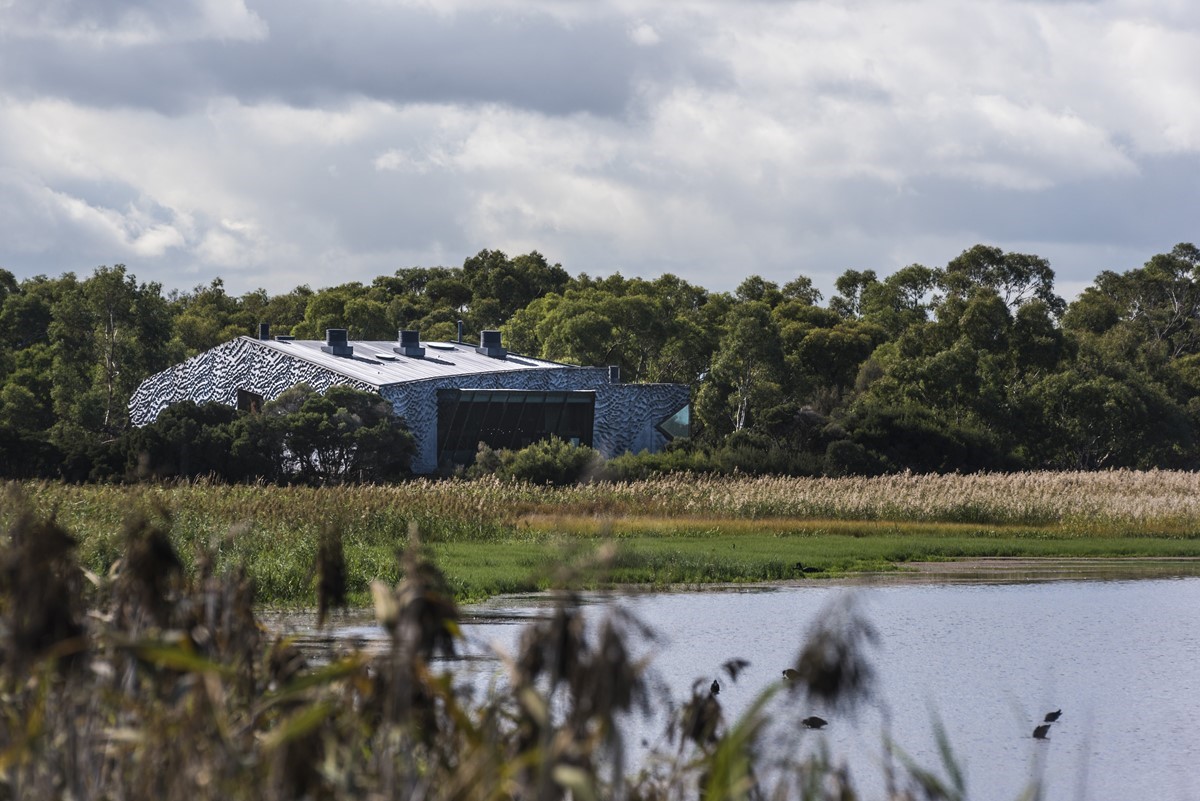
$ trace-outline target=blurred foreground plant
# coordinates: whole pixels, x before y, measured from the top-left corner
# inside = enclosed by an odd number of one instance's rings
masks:
[[[318,664],[287,638],[269,637],[254,616],[254,589],[244,570],[216,573],[213,542],[183,557],[172,547],[168,515],[132,516],[126,527],[124,553],[107,576],[88,575],[74,560],[74,539],[52,519],[38,519],[15,494],[4,501],[19,508],[0,546],[0,801],[12,799],[281,799],[424,799],[454,801],[594,799],[858,799],[846,766],[834,766],[822,750],[804,757],[795,713],[811,701],[836,709],[867,697],[870,672],[864,653],[875,635],[852,605],[830,611],[798,652],[795,681],[765,690],[737,720],[727,721],[715,687],[700,679],[681,702],[652,682],[638,650],[654,643],[654,633],[621,610],[593,622],[571,588],[585,572],[606,569],[614,554],[607,550],[558,576],[561,589],[550,614],[526,628],[515,655],[503,656],[509,679],[479,699],[450,672],[430,665],[458,653],[459,615],[441,572],[423,555],[414,525],[400,559],[403,578],[398,586],[372,585],[377,618],[389,635],[386,652],[372,656],[351,650]],[[653,748],[633,771],[627,770],[626,716],[663,710],[670,722],[667,746]],[[891,798],[962,798],[960,773],[945,784],[906,763],[903,780],[889,781]],[[340,543],[335,531],[324,533],[315,570],[330,608],[339,605]],[[748,663],[735,657],[724,664],[722,678],[735,683]],[[787,732],[784,744],[766,741],[773,725]]]

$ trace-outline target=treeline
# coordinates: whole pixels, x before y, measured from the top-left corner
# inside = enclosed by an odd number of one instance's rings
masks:
[[[469,336],[499,326],[512,352],[586,365],[620,365],[625,380],[688,383],[694,387],[693,436],[660,455],[618,459],[606,473],[619,478],[667,470],[834,475],[1019,469],[1192,468],[1200,467],[1200,249],[1182,244],[1124,273],[1105,271],[1070,305],[1055,293],[1053,271],[1043,258],[977,244],[940,268],[912,264],[882,278],[872,270],[845,272],[827,301],[803,275],[781,286],[752,274],[732,293],[712,292],[669,274],[656,279],[574,276],[536,252],[514,257],[486,249],[457,267],[407,268],[365,284],[230,296],[219,279],[186,292],[164,293],[156,283],[140,283],[123,266],[101,267],[85,280],[69,274],[20,280],[0,269],[0,472],[7,476],[102,480],[203,474],[211,456],[231,480],[254,476],[281,481],[379,480],[403,474],[403,463],[370,463],[371,437],[395,436],[395,420],[368,415],[371,399],[290,397],[259,418],[205,407],[177,408],[152,428],[130,430],[127,413],[128,396],[145,377],[269,321],[274,332],[317,339],[330,327],[347,328],[351,339],[393,339],[398,328],[417,328],[425,340],[452,339],[461,319]],[[302,457],[306,426],[344,439],[315,462]]]

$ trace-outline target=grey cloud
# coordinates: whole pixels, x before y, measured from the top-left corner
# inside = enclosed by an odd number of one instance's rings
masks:
[[[630,41],[627,20],[615,16],[568,25],[545,15],[475,11],[445,16],[417,9],[365,4],[344,7],[312,0],[267,3],[253,10],[264,20],[270,34],[261,41],[205,41],[151,43],[125,47],[98,47],[50,38],[15,38],[0,49],[0,76],[7,90],[29,96],[50,94],[86,105],[144,107],[174,115],[202,105],[214,95],[233,96],[245,102],[276,101],[299,106],[325,105],[343,98],[363,96],[389,102],[497,103],[552,114],[587,112],[611,117],[627,109],[640,76],[686,73],[708,82],[719,78],[720,68],[680,46],[637,47]]]
[[[56,2],[44,15],[0,16],[0,104],[15,98],[61,98],[102,112],[70,114],[35,107],[28,118],[103,128],[42,147],[19,121],[0,133],[0,265],[22,275],[88,270],[100,263],[126,262],[139,277],[182,289],[221,275],[232,292],[265,285],[272,291],[369,279],[403,266],[455,263],[486,246],[517,253],[535,247],[573,272],[654,276],[668,270],[715,290],[731,290],[751,271],[778,281],[809,274],[828,295],[834,277],[850,266],[888,272],[913,261],[939,266],[978,241],[1051,257],[1060,285],[1090,282],[1101,268],[1127,269],[1181,241],[1196,241],[1194,210],[1200,206],[1196,156],[1146,158],[1117,132],[1103,132],[1115,151],[1135,158],[1138,172],[1114,170],[1099,158],[1072,167],[1071,135],[1047,149],[1044,135],[1001,135],[961,110],[962,96],[951,91],[942,117],[913,102],[904,71],[878,86],[856,67],[798,70],[795,83],[752,69],[733,78],[720,63],[723,24],[737,33],[737,18],[661,14],[645,21],[591,8],[567,23],[547,13],[509,8],[441,14],[378,3],[265,0],[249,10],[263,20],[266,37],[251,41],[200,35],[122,44],[26,33],[85,10],[98,30],[123,25],[135,9],[154,27],[176,32],[201,11],[149,0],[133,3]],[[537,112],[510,116],[546,148],[493,142],[477,119],[506,121],[492,109],[380,109],[354,102],[363,96],[389,103],[497,104]],[[288,119],[312,126],[314,117],[273,108],[232,109],[226,98],[320,109],[349,133],[308,139],[280,134]],[[165,182],[138,176],[121,131],[142,124],[136,147],[154,149],[158,164],[194,159],[197,167]],[[964,176],[969,168],[993,164],[1048,178],[1044,187],[1020,191]],[[1026,99],[1028,74],[1017,71],[1012,88],[1013,107],[1089,108],[1084,92]],[[184,242],[140,255],[131,244],[139,226],[176,225]],[[786,144],[772,160],[772,137],[741,136],[757,114],[778,125]],[[825,101],[863,113],[789,114],[787,104],[817,109]],[[932,144],[961,146],[941,162],[924,140],[932,124],[942,126]],[[376,159],[392,151],[413,159],[395,170],[376,170]],[[479,146],[466,168],[452,160],[464,138]],[[642,21],[657,32],[640,48],[629,34]],[[172,115],[169,120],[111,110],[133,107]],[[580,112],[623,119],[545,119]],[[663,129],[663,108],[684,96]],[[488,162],[488,148],[518,150]],[[985,87],[1007,97],[999,77]],[[77,197],[80,209],[55,202]],[[547,155],[563,138],[563,153]]]
[[[1009,191],[992,187],[966,187],[959,182],[929,181],[921,184],[917,196],[906,200],[906,209],[892,208],[880,216],[904,219],[905,230],[929,229],[932,220],[943,230],[978,230],[997,240],[1025,240],[1058,241],[1107,245],[1139,243],[1152,250],[1147,257],[1181,240],[1196,237],[1194,210],[1200,205],[1200,187],[1194,181],[1200,158],[1189,156],[1142,158],[1140,175],[1123,178],[1095,178],[1065,183],[1037,192]]]
[[[0,10],[0,22],[13,29],[42,31],[50,34],[68,29],[91,30],[99,33],[115,30],[134,21],[153,26],[163,26],[176,20],[199,17],[200,11],[197,3],[180,0],[164,3],[157,0],[19,0]]]
[[[883,276],[913,261],[939,267],[977,242],[1049,258],[1059,291],[1071,297],[1104,269],[1128,270],[1181,241],[1197,241],[1194,211],[1200,204],[1200,186],[1194,181],[1200,158],[1190,155],[1142,160],[1140,175],[1082,180],[1035,192],[983,186],[962,179],[924,178],[900,189],[866,177],[839,180],[835,185],[813,184],[798,192],[791,202],[759,202],[743,196],[722,207],[735,221],[741,250],[722,255],[701,241],[691,248],[678,240],[668,243],[675,251],[615,253],[610,242],[567,238],[542,247],[571,270],[602,274],[619,269],[625,273],[652,276],[668,270],[715,290],[731,290],[750,272],[782,283],[800,274],[812,277],[828,298],[835,278],[848,268],[875,269]],[[706,191],[708,197],[724,196],[722,192]]]

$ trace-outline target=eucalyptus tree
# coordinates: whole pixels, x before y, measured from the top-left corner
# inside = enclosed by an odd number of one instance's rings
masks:
[[[1142,355],[1152,365],[1200,351],[1200,250],[1188,242],[1174,246],[1169,253],[1155,255],[1140,268],[1121,273],[1105,270],[1072,306],[1066,322],[1073,328],[1101,335],[1125,326],[1132,332]]]
[[[771,318],[771,309],[765,301],[755,300],[738,303],[730,309],[724,322],[725,333],[713,357],[712,365],[696,397],[696,411],[702,422],[710,431],[709,437],[719,437],[742,430],[753,423],[756,416],[780,404],[784,399],[783,383],[786,377],[786,368],[779,333]]]
[[[249,334],[257,322],[262,322],[266,304],[265,292],[260,296],[252,295],[252,305],[226,293],[222,279],[216,277],[207,285],[198,285],[189,292],[171,294],[169,301],[174,318],[174,337],[183,355],[192,356],[241,335]]]
[[[994,292],[1011,311],[1032,300],[1041,300],[1056,315],[1061,314],[1066,305],[1063,299],[1054,293],[1054,273],[1046,259],[1035,255],[1010,252],[1006,253],[997,247],[978,244],[966,250],[947,264],[940,274],[940,280],[949,295],[968,297],[977,291],[984,290]]]

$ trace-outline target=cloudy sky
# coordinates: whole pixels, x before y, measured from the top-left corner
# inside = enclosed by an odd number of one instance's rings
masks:
[[[457,265],[483,247],[518,254],[535,248],[573,273],[656,276],[668,270],[712,289],[731,289],[752,272],[782,283],[804,273],[827,291],[847,267],[887,273],[914,261],[937,267],[978,241],[1050,258],[1061,293],[1072,297],[1102,269],[1128,270],[1181,241],[1200,242],[1200,4],[1190,0],[845,0],[665,2],[599,0],[0,0],[0,265],[23,277],[124,262],[139,278],[185,289],[220,276],[232,292],[365,281],[405,266]]]

